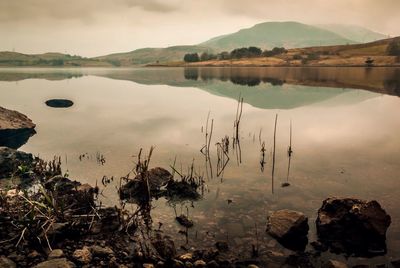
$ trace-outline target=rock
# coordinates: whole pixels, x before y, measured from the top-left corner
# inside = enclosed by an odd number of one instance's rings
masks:
[[[167,188],[166,196],[167,194],[167,199],[172,200],[198,200],[200,197],[200,195],[197,191],[198,185],[182,180],[183,181],[178,181],[170,180],[167,185],[166,190]]]
[[[202,268],[206,267],[206,263],[202,260],[198,260],[196,261],[195,261],[193,265],[194,265],[195,268]]]
[[[48,258],[49,259],[62,258],[64,256],[64,252],[60,249],[54,249],[49,253]]]
[[[185,263],[185,268],[190,268],[194,267],[192,263],[188,261],[186,262]]]
[[[186,253],[178,257],[178,259],[184,262],[189,261],[191,261],[193,258],[193,254],[191,253]]]
[[[251,264],[246,267],[248,268],[259,268],[257,265]]]
[[[0,268],[15,268],[17,267],[15,263],[11,260],[3,256],[0,256]]]
[[[326,262],[323,266],[323,268],[348,268],[347,264],[344,263],[336,260],[330,260]]]
[[[90,263],[92,259],[92,255],[88,247],[85,246],[81,249],[79,249],[75,250],[72,256],[75,260],[82,264],[88,264]]]
[[[367,201],[350,198],[329,198],[323,201],[323,205],[318,211],[318,215],[316,223],[319,240],[329,246],[333,252],[340,253],[354,254],[357,256],[368,256],[381,255],[386,253],[386,231],[391,223],[391,218],[381,207],[377,201]]]
[[[153,238],[152,244],[160,256],[166,259],[170,259],[174,258],[176,254],[176,250],[175,245],[171,237],[167,236],[162,237],[158,234],[154,240]]]
[[[144,263],[143,266],[143,268],[154,268],[154,265],[150,263]]]
[[[112,255],[114,255],[114,253],[112,249],[108,247],[103,247],[95,245],[90,247],[90,250],[93,256],[106,257]]]
[[[140,199],[143,195],[147,194],[147,187],[146,178],[148,181],[150,191],[159,191],[161,187],[166,186],[169,181],[172,180],[172,176],[170,172],[160,167],[157,167],[150,170],[143,174],[138,174],[134,179],[129,181],[124,185],[121,188],[119,192],[121,198],[128,199],[132,198],[136,199],[138,198]]]
[[[215,244],[216,247],[219,251],[224,252],[229,250],[229,246],[227,242],[223,241],[217,241]]]
[[[18,172],[20,172],[19,167],[26,167],[30,168],[31,167],[34,160],[32,156],[32,154],[30,154],[13,149],[5,147],[0,147],[0,178],[3,178],[10,177],[14,174]]]
[[[73,106],[73,101],[65,99],[52,99],[47,101],[46,100],[45,104],[50,107],[55,108],[67,108]]]
[[[36,133],[34,130],[35,124],[26,116],[16,111],[9,110],[2,107],[0,107],[0,146],[4,146],[16,149],[20,147],[27,142],[30,137]]]
[[[59,259],[54,259],[43,262],[40,263],[33,267],[36,268],[74,268],[76,267],[75,264],[69,261],[65,258],[57,258]]]
[[[182,214],[182,215],[176,217],[176,219],[180,225],[185,226],[183,227],[190,228],[194,226],[193,221],[187,218],[186,215]]]
[[[290,249],[295,250],[299,250],[304,251],[305,248],[308,242],[307,236],[309,228],[308,223],[308,219],[303,213],[295,211],[285,209],[276,211],[270,214],[268,218],[267,227],[267,232],[272,236],[278,240],[282,245]]]

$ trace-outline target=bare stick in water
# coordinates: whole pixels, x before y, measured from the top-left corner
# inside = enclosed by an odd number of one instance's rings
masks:
[[[278,115],[277,113],[275,117],[274,132],[273,149],[272,166],[272,193],[274,193],[274,180],[275,164],[276,148],[276,131]]]

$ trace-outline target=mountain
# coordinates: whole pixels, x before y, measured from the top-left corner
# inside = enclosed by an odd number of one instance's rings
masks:
[[[317,27],[296,22],[266,22],[264,23],[257,24],[250,28],[243,29],[235,33],[225,35],[213,38],[200,44],[201,45],[210,47],[219,50],[231,50],[235,48],[241,47],[256,46],[265,49],[270,49],[274,47],[279,47],[292,48],[329,45],[334,45],[353,44],[358,42],[351,39],[346,38],[334,32]]]
[[[363,43],[375,41],[383,39],[388,38],[388,36],[381,33],[375,32],[366,28],[359,26],[354,25],[336,24],[322,24],[320,25],[316,25],[316,26],[335,33],[347,39],[348,39],[352,40],[356,42]]]
[[[175,46],[164,48],[147,48],[139,49],[129,52],[112,54],[95,58],[96,59],[113,63],[116,65],[120,65],[125,66],[141,64],[157,63],[161,63],[177,61],[181,61],[186,53],[193,53],[214,52],[213,49],[203,46],[189,45],[187,46]]]

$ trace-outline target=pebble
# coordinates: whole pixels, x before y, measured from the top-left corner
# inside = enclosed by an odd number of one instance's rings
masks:
[[[55,249],[51,251],[48,256],[48,259],[51,259],[60,258],[64,256],[64,252],[60,249]]]

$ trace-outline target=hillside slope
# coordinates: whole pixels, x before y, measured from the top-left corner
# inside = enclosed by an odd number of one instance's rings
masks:
[[[200,44],[201,45],[210,47],[219,50],[231,50],[240,47],[257,46],[264,49],[270,49],[274,47],[283,47],[287,48],[304,47],[328,45],[339,45],[356,43],[355,41],[345,38],[333,32],[317,27],[296,22],[264,22],[247,29],[243,29],[235,33],[216,37]]]

